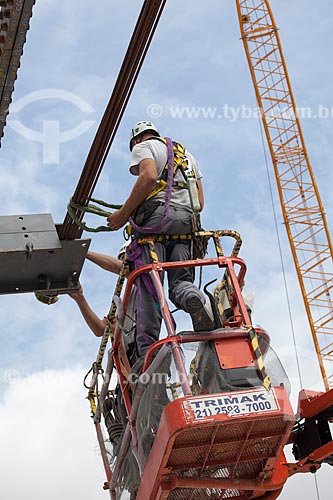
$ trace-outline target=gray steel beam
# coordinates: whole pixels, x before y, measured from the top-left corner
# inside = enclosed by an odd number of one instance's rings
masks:
[[[33,7],[37,0],[0,0],[0,144],[9,111],[9,106],[11,102],[14,89],[14,84],[16,79],[21,57],[23,53],[23,47],[25,42]]]
[[[65,241],[59,239],[57,229],[50,214],[39,214],[35,215],[0,216],[0,294],[5,294],[33,292],[55,295],[75,290],[79,288],[79,278],[90,243],[90,239],[84,239]]]

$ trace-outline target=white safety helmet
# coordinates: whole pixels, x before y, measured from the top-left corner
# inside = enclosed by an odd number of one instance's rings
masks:
[[[153,132],[154,134],[155,135],[160,136],[159,132],[157,128],[152,122],[148,121],[141,121],[137,123],[136,123],[132,129],[131,128],[130,137],[130,141],[129,146],[130,144],[130,150],[132,150],[132,140],[136,137],[144,132]]]
[[[121,260],[126,251],[126,248],[131,244],[131,240],[128,240],[124,242],[124,243],[121,247],[118,252],[118,256],[116,257]]]

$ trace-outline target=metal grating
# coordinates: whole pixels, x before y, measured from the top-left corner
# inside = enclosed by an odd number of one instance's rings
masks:
[[[241,492],[237,490],[227,490],[223,492],[223,496],[221,496],[221,490],[207,489],[175,489],[169,493],[168,500],[204,500],[206,499],[211,500],[225,498],[231,498],[234,500],[247,500],[251,497],[252,493],[250,492]]]
[[[234,422],[223,425],[209,425],[205,427],[192,428],[179,434],[175,440],[173,449],[170,455],[168,465],[175,465],[181,463],[180,456],[184,456],[192,457],[191,462],[195,456],[200,456],[212,441],[214,433],[216,433],[212,447],[212,453],[216,452],[216,449],[220,450],[222,444],[228,441],[228,451],[222,449],[219,453],[223,454],[223,458],[231,457],[237,455],[240,445],[244,445],[244,440],[248,439],[248,444],[245,445],[245,450],[253,448],[259,453],[263,453],[262,437],[270,437],[265,441],[264,452],[269,454],[274,453],[279,442],[280,436],[284,434],[289,422],[280,416],[268,419],[259,419],[253,422],[253,426],[251,431],[248,435],[248,422]],[[247,454],[243,453],[244,457]]]
[[[7,118],[14,88],[14,83],[17,77],[17,72],[20,65],[20,61],[23,51],[23,47],[26,40],[26,34],[29,29],[29,25],[32,14],[32,10],[36,0],[2,0],[0,8],[0,144]]]
[[[218,479],[229,478],[256,479],[265,468],[267,459],[274,459],[278,453],[282,437],[284,436],[289,425],[289,421],[282,415],[275,417],[252,420],[245,419],[241,421],[228,422],[223,425],[210,424],[204,427],[192,428],[181,433],[176,438],[166,467],[170,467],[172,473],[181,478],[213,478]],[[241,500],[248,500],[254,492],[233,489],[221,491],[208,488],[177,488],[169,492],[168,500],[231,498]]]

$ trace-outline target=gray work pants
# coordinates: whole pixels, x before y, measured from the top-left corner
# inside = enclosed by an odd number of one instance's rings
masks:
[[[160,328],[161,324],[161,313],[159,305],[145,286],[142,279],[137,284],[138,292],[137,332],[136,337],[137,347],[139,356],[144,355],[148,347],[159,339]],[[202,296],[204,302],[204,296],[193,283],[193,275],[190,268],[167,269],[169,296],[170,299],[176,307],[180,308],[186,311],[186,306],[185,301],[188,293],[193,292]],[[178,207],[174,207],[170,206],[169,211],[168,218],[160,234],[188,234],[192,231],[191,222],[191,211]],[[171,262],[190,259],[190,249],[189,242],[183,242],[175,240],[163,243],[157,242],[155,248],[159,262]],[[164,212],[164,207],[163,205],[156,208],[156,210],[144,224],[145,227],[152,227],[156,226],[161,222]],[[142,245],[142,253],[141,258],[144,264],[151,263],[148,245]]]

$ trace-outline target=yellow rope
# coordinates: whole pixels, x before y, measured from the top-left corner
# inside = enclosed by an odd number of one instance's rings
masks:
[[[115,319],[116,310],[117,306],[113,298],[110,308],[108,315],[107,314],[108,323],[105,328],[104,332],[96,359],[96,366],[98,371],[102,371],[102,363],[108,341],[113,338],[113,333],[110,326]],[[114,296],[120,297],[124,281],[128,273],[128,268],[129,264],[126,254],[125,256],[120,273],[118,279],[115,290]],[[94,398],[93,394],[95,389],[96,383],[91,385],[89,390],[88,397],[89,401]]]
[[[213,238],[215,245],[216,252],[218,257],[224,256],[220,240],[220,238],[225,236],[234,238],[236,241],[231,254],[232,257],[237,257],[242,243],[241,235],[237,231],[231,230],[223,230],[207,231],[203,230],[187,234],[169,234],[155,235],[138,239],[138,244],[146,244],[152,241],[157,242],[163,242],[171,240],[177,240],[184,241],[191,240],[198,237],[207,238]]]
[[[139,245],[149,244],[151,258],[153,263],[158,263],[158,258],[155,249],[155,243],[171,240],[178,240],[185,241],[193,239],[194,237],[213,238],[218,258],[224,255],[220,241],[220,237],[233,237],[236,241],[232,252],[232,256],[237,256],[242,243],[241,237],[237,231],[229,230],[216,230],[214,231],[200,231],[189,234],[175,235],[163,234],[165,235],[157,235],[141,238],[137,240]],[[114,321],[117,307],[116,303],[113,298],[107,318],[109,322],[105,328],[104,332],[96,359],[96,368],[98,372],[102,371],[102,364],[106,349],[109,339],[113,339],[113,333],[110,326]],[[123,263],[115,289],[114,295],[120,298],[126,276],[128,275],[129,262],[127,256],[125,256]],[[96,408],[94,394],[96,383],[90,386],[88,397],[93,411],[93,407]]]

